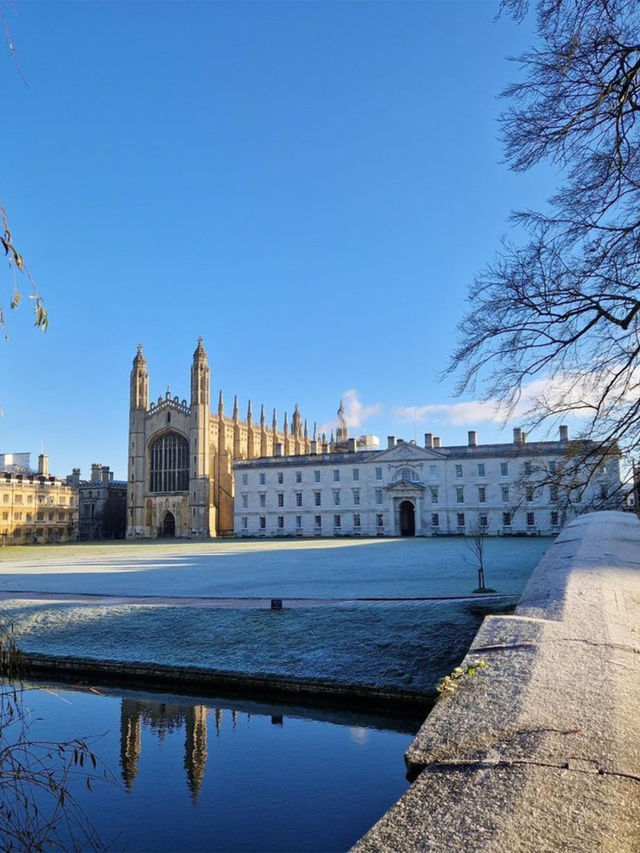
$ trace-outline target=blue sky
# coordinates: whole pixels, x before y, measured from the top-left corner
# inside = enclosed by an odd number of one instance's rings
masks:
[[[188,397],[190,360],[199,335],[203,336],[211,364],[213,398],[221,387],[229,410],[236,392],[243,413],[248,401],[291,413],[295,402],[310,422],[330,423],[342,394],[349,391],[355,431],[412,438],[432,430],[447,444],[466,441],[466,430],[478,426],[480,440],[510,440],[493,422],[469,422],[477,409],[452,409],[452,381],[438,382],[453,344],[467,286],[495,252],[513,207],[542,207],[556,180],[550,169],[514,176],[503,163],[496,119],[504,105],[496,97],[518,68],[505,60],[531,42],[531,30],[495,16],[498,4],[492,0],[433,2],[268,2],[16,2],[4,8],[20,70],[8,49],[0,49],[3,102],[0,191],[18,245],[50,310],[51,326],[45,335],[34,329],[28,300],[8,316],[8,341],[0,345],[0,451],[46,450],[58,476],[98,460],[125,477],[130,367],[139,341],[148,359],[152,400],[167,390]],[[12,278],[0,267],[3,304],[8,302]]]

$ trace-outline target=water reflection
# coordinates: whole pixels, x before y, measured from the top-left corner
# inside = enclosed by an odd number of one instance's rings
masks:
[[[184,768],[186,772],[187,785],[195,802],[202,786],[207,758],[207,708],[203,705],[184,706],[158,702],[142,701],[123,698],[121,708],[120,743],[120,760],[122,776],[127,791],[131,791],[134,780],[138,773],[138,765],[142,750],[142,728],[145,727],[162,742],[167,734],[185,728]],[[222,717],[222,710],[215,708],[216,731],[219,735]],[[234,726],[236,712],[233,712]]]

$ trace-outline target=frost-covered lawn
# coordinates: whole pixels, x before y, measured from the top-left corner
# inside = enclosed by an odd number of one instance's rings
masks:
[[[128,544],[7,548],[0,550],[0,591],[7,590],[136,595],[237,597],[305,597],[336,598],[454,596],[468,594],[476,587],[476,570],[467,563],[472,558],[462,538],[433,539],[309,540],[167,544]],[[518,594],[552,539],[533,537],[486,540],[486,583],[500,592]]]
[[[11,621],[20,646],[28,652],[174,664],[256,674],[275,674],[306,678],[322,678],[341,683],[427,691],[464,656],[481,620],[470,612],[468,603],[351,604],[332,607],[300,608],[283,611],[127,605],[104,607],[34,604],[30,602],[4,602],[3,611]]]
[[[0,591],[7,597],[0,607],[24,651],[197,666],[239,672],[325,678],[344,683],[428,690],[463,657],[480,623],[467,602],[343,603],[360,597],[399,598],[469,595],[476,585],[476,573],[463,539],[427,540],[357,540],[96,545],[43,548],[4,549],[0,554]],[[518,596],[551,540],[530,538],[486,541],[486,583],[500,592]],[[285,611],[190,605],[178,600],[166,605],[126,603],[84,604],[54,603],[45,599],[48,592],[95,593],[109,596],[284,597]],[[342,603],[286,608],[286,598],[342,599]],[[44,592],[42,600],[20,599],[21,591]]]

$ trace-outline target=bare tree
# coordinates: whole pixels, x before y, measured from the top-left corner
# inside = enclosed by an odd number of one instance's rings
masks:
[[[501,119],[507,162],[514,171],[523,171],[546,159],[560,167],[564,181],[549,201],[547,212],[517,211],[512,220],[529,235],[522,243],[505,242],[493,262],[477,278],[468,295],[469,308],[459,326],[459,340],[448,369],[459,377],[457,391],[479,390],[485,399],[497,399],[508,416],[528,391],[528,424],[533,427],[572,413],[584,417],[583,437],[597,444],[585,443],[582,449],[592,455],[595,471],[603,456],[619,448],[632,451],[640,446],[640,77],[640,4],[635,0],[536,0],[538,43],[516,60],[523,76],[503,93],[510,104]],[[526,0],[503,0],[502,8],[520,20],[530,7]]]
[[[465,558],[467,563],[477,569],[478,577],[478,586],[473,593],[491,593],[496,591],[485,585],[485,543],[488,533],[487,526],[477,522],[469,527],[464,543],[471,556],[469,559]]]

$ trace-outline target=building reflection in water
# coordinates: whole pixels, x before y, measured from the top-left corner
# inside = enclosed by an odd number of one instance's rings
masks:
[[[131,790],[134,779],[138,773],[138,765],[142,749],[141,737],[142,727],[146,727],[162,741],[167,735],[184,727],[186,732],[184,763],[187,785],[195,802],[202,784],[207,757],[207,708],[202,705],[189,706],[147,701],[140,701],[123,698],[121,709],[120,745],[122,775],[127,791]],[[217,708],[215,714],[217,734],[219,734],[222,717],[222,712]]]

